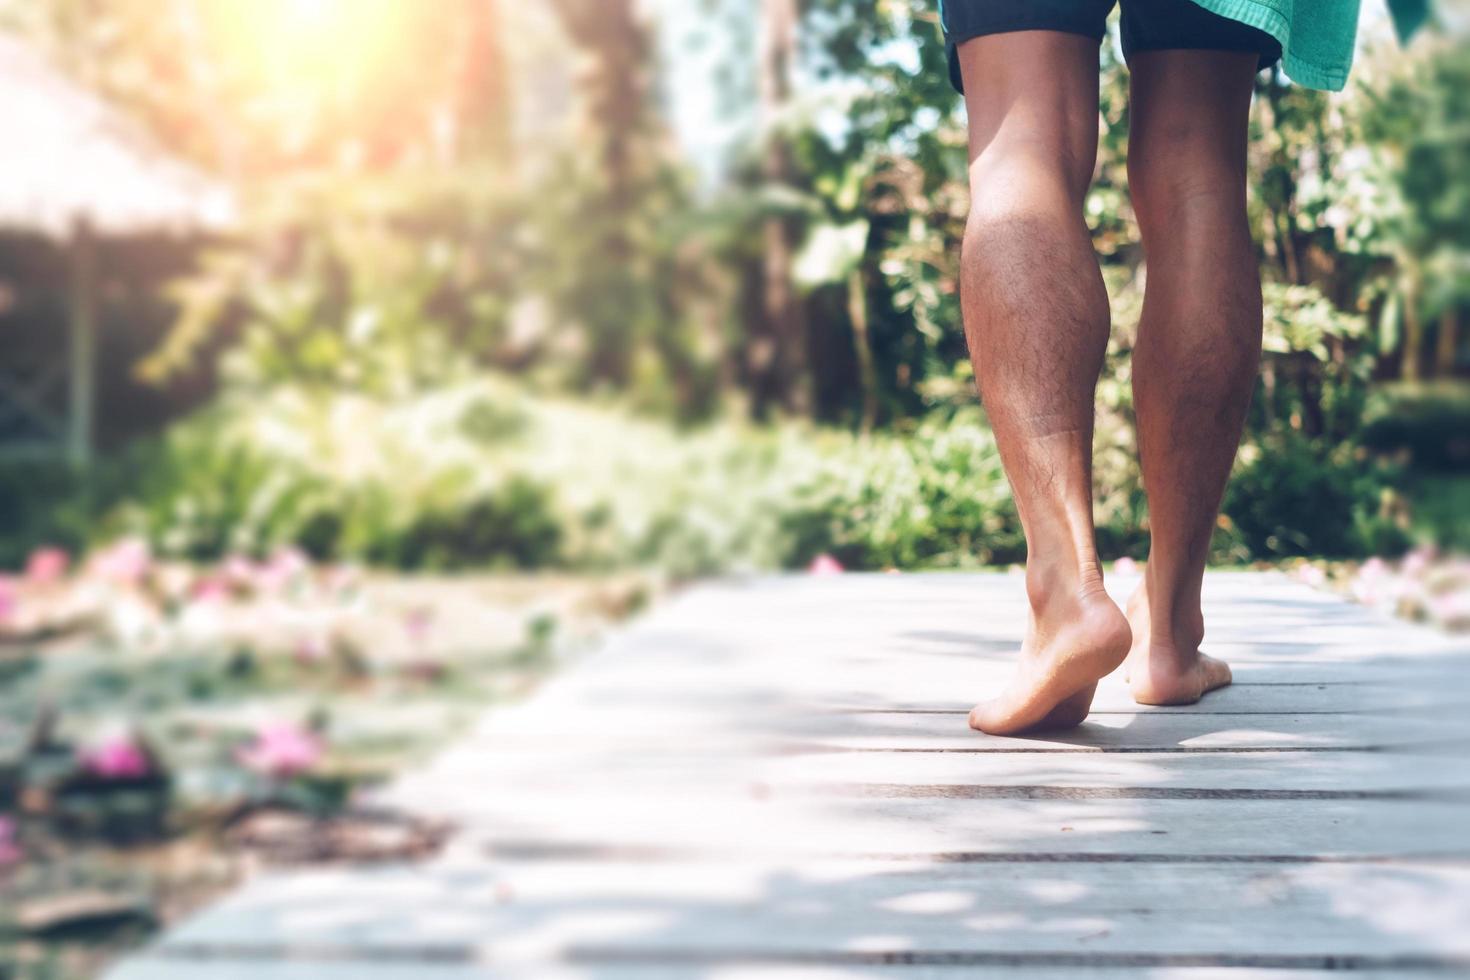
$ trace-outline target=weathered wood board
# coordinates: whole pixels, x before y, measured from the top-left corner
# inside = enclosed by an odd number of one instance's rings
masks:
[[[111,973],[112,980],[401,978],[779,976],[1296,978],[1349,969],[1364,977],[1470,974],[1470,646],[1262,573],[1207,576],[1208,648],[1233,662],[1238,684],[1191,707],[1139,708],[1116,676],[1100,685],[1093,717],[1074,733],[994,739],[965,728],[967,705],[1003,681],[1024,627],[1020,579],[1009,575],[783,577],[694,588],[624,632],[524,704],[490,713],[466,741],[381,793],[383,803],[453,819],[459,828],[446,854],[426,866],[271,873],[171,932]]]

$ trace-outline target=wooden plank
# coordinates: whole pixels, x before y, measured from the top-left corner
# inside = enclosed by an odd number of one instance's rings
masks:
[[[1260,750],[1381,750],[1388,747],[1463,745],[1470,736],[1470,718],[1460,713],[1444,717],[1316,714],[1231,715],[1160,712],[1097,714],[1076,729],[1017,737],[992,736],[969,729],[964,713],[869,712],[851,713],[781,709],[774,706],[729,714],[696,711],[676,704],[661,708],[580,708],[521,716],[515,725],[484,733],[480,745],[499,751],[535,751],[537,747],[575,748],[577,741],[604,740],[631,754],[697,754],[706,746],[743,745],[770,753],[826,750],[1008,752]]]
[[[989,660],[1009,665],[1025,627],[1020,578],[1002,575],[847,576],[833,579],[785,578],[743,586],[713,586],[689,593],[671,608],[622,638],[611,677],[653,666],[691,666],[707,680],[712,666],[738,674],[746,668],[769,684],[777,675],[768,672],[781,663],[783,691],[788,672],[807,662],[842,660],[844,665],[875,664],[889,683],[902,683],[907,674],[934,671],[953,688],[958,664]],[[1465,680],[1460,664],[1465,644],[1313,591],[1278,576],[1222,576],[1212,572],[1205,585],[1210,646],[1246,665],[1255,658],[1295,667],[1321,662],[1325,669],[1286,679],[1334,681],[1344,670],[1360,679],[1384,679],[1383,666],[1433,668]],[[1291,625],[1311,625],[1312,631],[1297,636]],[[829,686],[839,687],[845,678],[827,676]],[[1371,670],[1352,669],[1368,660]]]
[[[921,964],[951,954],[967,965],[1073,964],[1239,966],[1279,964],[1321,969],[1336,963],[1449,969],[1470,964],[1470,932],[1443,896],[1470,888],[1470,869],[1409,864],[1268,866],[1123,864],[1053,865],[824,863],[796,865],[555,861],[399,870],[322,872],[267,879],[174,931],[154,954],[164,958],[233,949],[259,959],[403,959],[525,966],[558,961],[659,964],[679,955],[691,966],[802,957],[843,966],[899,955]]]
[[[1468,817],[1466,805],[1436,801],[1361,799],[1213,799],[1183,792],[1178,798],[1119,798],[1084,793],[1044,799],[885,798],[839,799],[758,795],[748,799],[612,797],[584,807],[569,807],[563,797],[506,798],[491,787],[479,793],[461,784],[456,791],[423,796],[421,808],[460,821],[465,839],[495,846],[541,845],[666,847],[679,852],[764,855],[795,858],[853,854],[987,854],[1016,853],[1196,856],[1333,855],[1357,857],[1387,854],[1462,855],[1470,851],[1463,829]],[[1212,828],[1208,837],[1195,831],[1200,827]]]
[[[627,664],[696,663],[706,667],[718,659],[750,662],[807,660],[893,663],[890,657],[943,658],[952,665],[956,660],[1013,662],[1024,634],[1025,622],[989,623],[981,630],[970,621],[910,631],[892,617],[864,619],[818,630],[793,619],[772,617],[759,626],[714,624],[702,631],[695,623],[676,628],[668,624],[645,628],[620,644],[630,652],[617,654]],[[1315,623],[1304,629],[1313,642],[1288,638],[1279,627],[1247,629],[1216,617],[1204,647],[1239,662],[1303,663],[1380,663],[1413,657],[1427,663],[1454,663],[1455,652],[1441,643],[1419,642],[1388,630],[1357,626],[1343,629],[1344,636],[1328,637]],[[770,613],[736,608],[765,621]]]
[[[634,703],[660,697],[666,702],[735,710],[747,702],[753,706],[771,702],[852,707],[970,703],[1000,689],[1014,672],[1014,654],[985,659],[902,652],[823,656],[809,649],[785,655],[745,653],[730,639],[730,646],[697,647],[672,641],[668,656],[625,662],[615,670],[586,670],[555,688],[534,710],[550,711],[555,704],[590,703]],[[1262,687],[1295,687],[1282,697],[1299,696],[1306,702],[1314,687],[1396,687],[1407,697],[1419,690],[1438,703],[1470,702],[1470,681],[1462,663],[1398,655],[1383,661],[1231,662],[1236,680],[1245,686],[1222,697],[1238,701]],[[1102,696],[1122,708],[1128,696],[1121,675],[1113,675],[1101,685]],[[1208,711],[1218,700],[1206,699],[1201,708]],[[500,725],[512,715],[490,716]]]
[[[643,627],[647,638],[691,628],[709,638],[727,634],[743,637],[774,633],[798,638],[861,635],[874,625],[916,640],[950,631],[966,636],[1017,636],[1024,627],[1024,591],[1020,578],[1003,575],[936,575],[912,576],[851,575],[838,578],[779,577],[768,581],[711,585],[685,594]],[[1363,640],[1387,641],[1391,651],[1409,644],[1431,649],[1455,646],[1432,631],[1390,618],[1379,610],[1344,603],[1340,598],[1313,590],[1277,575],[1246,576],[1239,589],[1221,588],[1217,572],[1206,578],[1205,606],[1210,638],[1317,647],[1344,642],[1351,648]],[[1109,583],[1114,597],[1125,601],[1133,586]],[[1309,635],[1293,635],[1292,628],[1307,626],[1320,630]]]
[[[472,786],[501,794],[562,796],[568,805],[592,805],[612,795],[635,795],[641,798],[697,793],[713,798],[801,794],[856,795],[852,787],[876,786],[1085,787],[1226,790],[1323,791],[1331,793],[1470,795],[1470,769],[1460,757],[1398,753],[1128,753],[1109,757],[1106,766],[1090,755],[1061,753],[1040,759],[1030,754],[915,753],[810,753],[768,756],[733,756],[718,760],[692,755],[674,758],[587,751],[574,747],[563,753],[461,753],[402,782],[379,801],[412,808],[425,796],[439,796],[436,785]]]
[[[516,974],[497,964],[396,963],[379,961],[270,960],[139,956],[127,961],[105,975],[105,980],[358,980],[498,980]],[[727,962],[704,972],[687,963],[664,964],[645,961],[630,966],[604,963],[564,964],[537,964],[533,973],[537,980],[687,980],[692,974],[727,980],[858,980],[875,977],[908,980],[956,980],[975,977],[978,966],[961,962],[947,965],[906,963],[897,955],[893,963],[864,963],[858,966],[815,965],[795,962],[762,964]],[[1341,980],[1342,966],[1330,970],[1221,967],[1085,965],[1043,966],[1033,962],[1025,966],[986,963],[983,975],[992,980],[1168,980]],[[1355,980],[1432,976],[1443,971],[1366,969],[1356,963],[1352,975]]]
[[[1151,706],[1137,704],[1120,678],[1110,678],[1098,687],[1092,706],[1093,714],[1122,713],[1126,714],[1259,715],[1344,713],[1349,714],[1399,714],[1407,712],[1457,712],[1470,708],[1470,698],[1453,688],[1447,691],[1432,685],[1416,686],[1378,681],[1294,682],[1265,680],[1265,671],[1252,670],[1247,672],[1253,680],[1241,680],[1217,690],[1195,705]],[[967,711],[971,704],[953,699],[931,702],[906,702],[889,698],[887,710],[948,711]],[[828,706],[840,710],[885,710],[869,704]]]
[[[1469,731],[1464,718],[1445,718],[1313,715],[1230,716],[1175,713],[1094,716],[1073,730],[1010,738],[987,736],[969,729],[963,716],[896,713],[862,715],[842,727],[831,722],[831,716],[809,715],[793,725],[792,734],[826,746],[866,749],[907,749],[952,751],[1019,752],[1043,750],[1087,750],[1108,751],[1154,749],[1186,752],[1198,749],[1266,749],[1297,748],[1338,750],[1366,746],[1436,745],[1462,740]]]
[[[1399,753],[1282,753],[1160,754],[1127,754],[1109,758],[1104,766],[1088,755],[1061,754],[1041,760],[1024,754],[982,756],[956,753],[912,754],[856,753],[791,756],[764,760],[749,773],[775,791],[786,786],[819,789],[830,784],[931,784],[1144,787],[1179,787],[1213,789],[1268,789],[1385,792],[1425,790],[1463,791],[1470,787],[1470,768],[1461,757]]]

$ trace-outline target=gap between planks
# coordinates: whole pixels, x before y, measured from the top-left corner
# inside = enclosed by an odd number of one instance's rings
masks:
[[[1315,970],[1398,971],[1459,974],[1470,969],[1470,957],[1431,954],[1399,955],[1344,954],[1188,953],[1033,951],[999,951],[948,949],[889,950],[773,949],[650,948],[580,945],[568,947],[556,960],[582,966],[627,965],[698,967],[745,966],[934,966],[1096,968],[1202,968]],[[457,965],[506,966],[471,943],[421,943],[410,945],[327,943],[235,943],[168,943],[149,952],[153,960],[207,963],[222,960],[257,963],[289,961],[318,963]]]
[[[1281,853],[1277,854],[1053,851],[990,851],[948,850],[940,851],[814,851],[801,856],[803,862],[838,861],[946,865],[952,864],[1223,865],[1356,865],[1414,867],[1429,864],[1440,867],[1470,867],[1470,850],[1458,852],[1343,854]],[[493,860],[535,861],[650,862],[732,861],[740,862],[769,857],[765,852],[750,848],[686,846],[589,842],[551,842],[507,839],[483,846],[479,852]]]

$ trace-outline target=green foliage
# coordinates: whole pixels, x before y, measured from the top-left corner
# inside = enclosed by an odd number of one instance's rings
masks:
[[[805,479],[799,482],[780,519],[787,565],[802,565],[821,552],[832,554],[846,566],[856,568],[968,567],[1021,560],[1025,545],[994,441],[976,409],[952,420],[930,418],[909,437],[857,438],[830,442]]]
[[[48,544],[73,550],[83,546],[89,537],[93,506],[87,484],[74,469],[62,462],[27,459],[11,459],[0,463],[0,568],[21,567],[31,550]]]
[[[1251,419],[1255,432],[1268,433],[1287,428],[1313,437],[1351,439],[1358,430],[1368,392],[1374,357],[1367,344],[1368,326],[1364,316],[1342,312],[1326,299],[1317,287],[1266,283],[1263,287],[1264,312],[1263,361],[1260,389],[1252,407]]]
[[[197,274],[171,285],[180,313],[169,339],[141,368],[146,377],[161,382],[206,354],[221,350],[226,383],[238,389],[265,389],[282,384],[365,392],[381,397],[405,396],[463,376],[476,363],[523,357],[512,338],[513,286],[528,274],[530,259],[508,241],[524,219],[524,208],[500,182],[476,180],[472,174],[444,178],[421,174],[332,182],[310,181],[281,189],[252,211],[252,226],[243,241],[207,255]]]
[[[305,467],[273,456],[254,446],[229,439],[214,421],[215,413],[207,413],[188,424],[172,427],[159,444],[139,448],[127,463],[138,474],[136,494],[126,509],[126,524],[146,532],[165,553],[196,559],[213,557],[234,551],[259,553],[297,538],[303,515],[310,512],[327,490]]]
[[[164,554],[200,559],[232,552],[261,553],[292,543],[319,557],[341,557],[412,568],[535,567],[557,562],[561,530],[550,512],[549,491],[531,478],[512,474],[499,480],[476,469],[475,445],[511,438],[506,421],[516,414],[474,401],[458,415],[432,396],[394,413],[367,399],[281,389],[263,402],[242,399],[223,403],[171,429],[159,443],[139,449],[128,463],[137,476],[133,494],[111,523],[145,533]],[[380,445],[368,449],[354,438],[359,426],[389,426]],[[436,453],[438,439],[449,443],[448,452]]]
[[[800,5],[801,63],[793,96],[737,146],[727,178],[703,194],[665,139],[645,80],[612,74],[647,38],[595,29],[627,5],[579,5],[577,45],[598,68],[575,83],[584,100],[579,137],[542,146],[518,169],[476,154],[439,160],[407,126],[391,164],[328,166],[338,127],[324,116],[308,135],[311,178],[249,183],[247,230],[174,288],[179,326],[144,370],[164,381],[200,357],[220,357],[225,384],[218,404],[104,468],[106,491],[38,470],[34,493],[0,473],[0,503],[19,516],[0,556],[13,564],[31,544],[141,528],[169,553],[199,556],[297,543],[313,552],[410,567],[652,564],[679,573],[800,565],[823,550],[858,568],[1014,561],[1022,551],[1013,507],[975,396],[960,314],[958,260],[967,203],[967,150],[961,101],[951,89],[933,0],[816,0]],[[1249,162],[1250,216],[1265,274],[1265,355],[1218,557],[1242,560],[1320,548],[1348,554],[1390,540],[1404,521],[1385,476],[1360,450],[1412,451],[1415,464],[1448,465],[1462,420],[1458,411],[1372,392],[1399,365],[1418,366],[1438,330],[1441,374],[1456,370],[1455,315],[1470,299],[1466,261],[1466,54],[1443,44],[1422,44],[1399,66],[1372,64],[1354,89],[1339,96],[1300,89],[1273,72],[1257,81]],[[1098,392],[1095,473],[1099,549],[1107,556],[1146,554],[1147,514],[1134,441],[1130,359],[1142,303],[1144,259],[1126,185],[1129,77],[1112,36],[1101,47],[1100,154],[1084,210],[1112,297],[1114,330]],[[762,290],[767,225],[773,216],[795,228],[812,416],[760,430],[732,420],[762,399],[760,363],[771,335]],[[174,23],[152,23],[134,0],[97,28],[122,37],[114,69],[191,62]],[[241,92],[229,91],[223,118],[240,122],[249,172],[283,166],[282,118],[247,125]],[[711,3],[728,29],[733,89],[753,89],[755,22],[745,4]],[[86,50],[92,27],[0,6],[18,27]],[[142,114],[167,128],[197,111],[164,90],[137,96]],[[764,164],[774,136],[789,156],[778,183]],[[403,91],[447,95],[446,80],[423,79]],[[215,158],[200,129],[187,145],[196,160]],[[421,41],[440,29],[405,13]],[[137,93],[107,71],[103,89]],[[453,24],[480,6],[455,3]],[[482,380],[514,373],[516,387]]]
[[[161,553],[204,560],[233,552],[263,554],[292,543],[317,556],[406,568],[559,567],[592,570],[645,565],[678,576],[802,566],[824,552],[853,569],[974,567],[1022,560],[1025,543],[994,440],[978,407],[947,416],[935,412],[911,431],[862,434],[800,426],[768,429],[724,421],[687,432],[619,410],[525,394],[513,385],[482,379],[394,402],[289,389],[222,403],[173,428],[162,441],[131,454],[115,474],[124,501],[87,526],[99,537],[126,530],[143,533]],[[1216,547],[1217,559],[1235,561],[1305,554],[1358,554],[1402,545],[1390,474],[1347,446],[1332,450],[1289,429],[1246,451],[1226,505],[1227,527]],[[1146,555],[1146,512],[1133,458],[1126,398],[1101,412],[1095,492],[1099,547],[1105,558]],[[30,540],[3,542],[17,562]]]
[[[551,509],[548,490],[522,477],[514,477],[485,494],[460,505],[419,515],[397,539],[374,541],[366,554],[370,560],[400,567],[448,569],[471,567],[494,567],[537,568],[557,564],[562,529]]]
[[[1385,385],[1375,391],[1365,413],[1362,440],[1365,445],[1385,453],[1406,450],[1417,468],[1431,472],[1470,471],[1470,391],[1460,384],[1420,384]]]
[[[1455,249],[1462,258],[1470,249],[1470,231],[1464,218],[1470,207],[1470,185],[1464,178],[1470,171],[1470,134],[1465,127],[1470,115],[1470,52],[1461,44],[1442,44],[1431,57],[1408,61],[1383,86],[1366,88],[1361,134],[1383,164],[1377,175],[1395,199],[1386,210],[1378,232],[1417,256],[1427,258],[1441,249]]]
[[[1449,552],[1470,553],[1470,523],[1464,515],[1470,514],[1470,475],[1456,474],[1427,473],[1409,477],[1404,488],[1405,495],[1414,502],[1412,514],[1412,530],[1418,540]]]
[[[1287,432],[1247,451],[1228,487],[1223,510],[1246,557],[1279,558],[1310,555],[1336,557],[1403,552],[1410,542],[1392,518],[1388,506],[1396,475],[1392,469],[1375,464],[1350,447],[1333,447]]]

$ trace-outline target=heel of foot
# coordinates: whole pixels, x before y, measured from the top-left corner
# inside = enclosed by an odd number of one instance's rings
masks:
[[[1129,681],[1130,691],[1136,703],[1159,706],[1194,704],[1206,693],[1231,684],[1231,669],[1225,662],[1201,653],[1183,657],[1173,651],[1152,650],[1130,655]]]
[[[994,735],[1011,735],[1040,728],[1073,727],[1086,718],[1097,681],[1117,668],[1127,655],[1131,634],[1125,616],[1108,598],[1099,594],[1068,606],[1065,617],[1058,617],[1034,632],[1041,638],[1030,650],[1023,649],[1023,662],[1013,680],[999,696],[976,705],[969,717],[970,727]]]
[[[1127,618],[1110,599],[1103,597],[1088,610],[1085,626],[1089,634],[1088,641],[1079,649],[1079,653],[1090,660],[1090,668],[1087,672],[1100,679],[1118,668],[1126,660],[1132,641],[1132,632]]]

